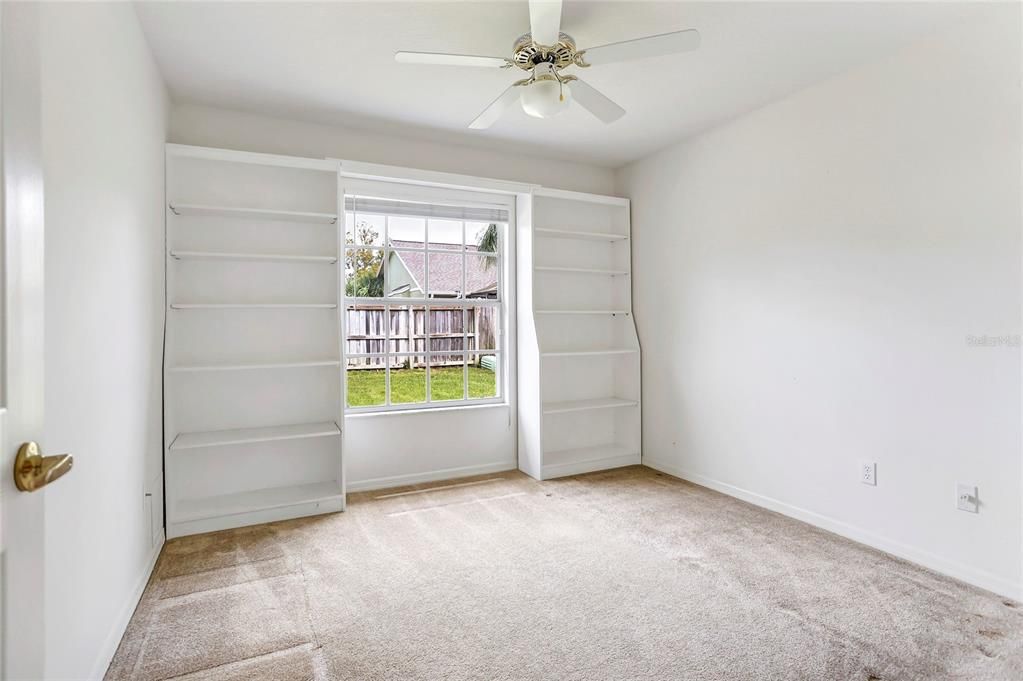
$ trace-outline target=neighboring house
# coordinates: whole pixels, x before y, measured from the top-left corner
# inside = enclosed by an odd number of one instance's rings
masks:
[[[415,250],[390,250],[386,263],[382,263],[381,267],[387,266],[388,297],[414,297],[457,298],[463,288],[461,246],[454,244],[432,244],[431,249],[450,249],[453,253],[431,253],[429,295],[424,295],[425,279],[425,257],[424,242],[390,239],[389,243],[390,249],[419,249]],[[496,263],[486,268],[485,258],[478,255],[475,244],[466,247],[465,270],[465,282],[466,298],[496,298],[498,271]]]

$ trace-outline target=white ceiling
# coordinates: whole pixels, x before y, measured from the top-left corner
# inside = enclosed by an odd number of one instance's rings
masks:
[[[514,148],[527,153],[616,167],[856,65],[875,60],[977,9],[961,4],[911,3],[808,3],[566,2],[561,27],[583,47],[687,28],[699,28],[704,42],[698,52],[592,68],[580,75],[628,110],[626,117],[606,126],[577,106],[555,119],[530,119],[517,107],[488,131],[469,131],[465,126],[522,72],[399,64],[393,61],[394,50],[437,51],[510,57],[512,42],[529,28],[527,2],[376,2],[294,3],[145,2],[136,5],[141,21],[175,102],[203,104],[489,148]]]

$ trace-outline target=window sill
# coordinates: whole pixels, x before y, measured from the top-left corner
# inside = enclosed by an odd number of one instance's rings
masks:
[[[510,408],[510,403],[503,401],[486,402],[474,404],[463,404],[428,407],[421,406],[405,408],[393,406],[385,409],[374,409],[368,408],[344,412],[344,418],[363,418],[402,415],[424,415],[440,413],[496,409],[497,408]]]

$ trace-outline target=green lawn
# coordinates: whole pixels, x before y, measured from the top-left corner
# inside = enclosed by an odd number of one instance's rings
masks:
[[[348,405],[354,407],[381,405],[385,403],[385,374],[383,370],[353,370],[347,372]],[[391,404],[398,404],[426,402],[426,369],[391,369]],[[431,369],[431,401],[456,400],[463,398],[463,373],[461,367],[439,367]],[[484,398],[496,396],[496,379],[495,372],[471,365],[468,369],[468,389],[470,398]]]

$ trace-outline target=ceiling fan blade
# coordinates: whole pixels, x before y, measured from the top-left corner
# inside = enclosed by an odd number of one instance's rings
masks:
[[[511,85],[483,111],[469,126],[470,129],[483,129],[488,128],[496,122],[504,112],[508,106],[519,99],[520,92],[517,86]]]
[[[547,46],[553,46],[558,42],[560,35],[560,28],[562,5],[561,0],[529,0],[531,35],[534,42]]]
[[[395,61],[401,63],[432,65],[459,66],[484,67],[499,68],[510,64],[506,58],[483,56],[422,52],[397,51],[395,55]]]
[[[695,50],[700,46],[700,33],[694,29],[673,32],[624,41],[586,49],[581,57],[587,63],[593,65],[647,58]]]
[[[570,83],[571,95],[573,99],[604,123],[610,123],[616,121],[626,113],[624,109],[591,86],[583,81],[576,79]]]

